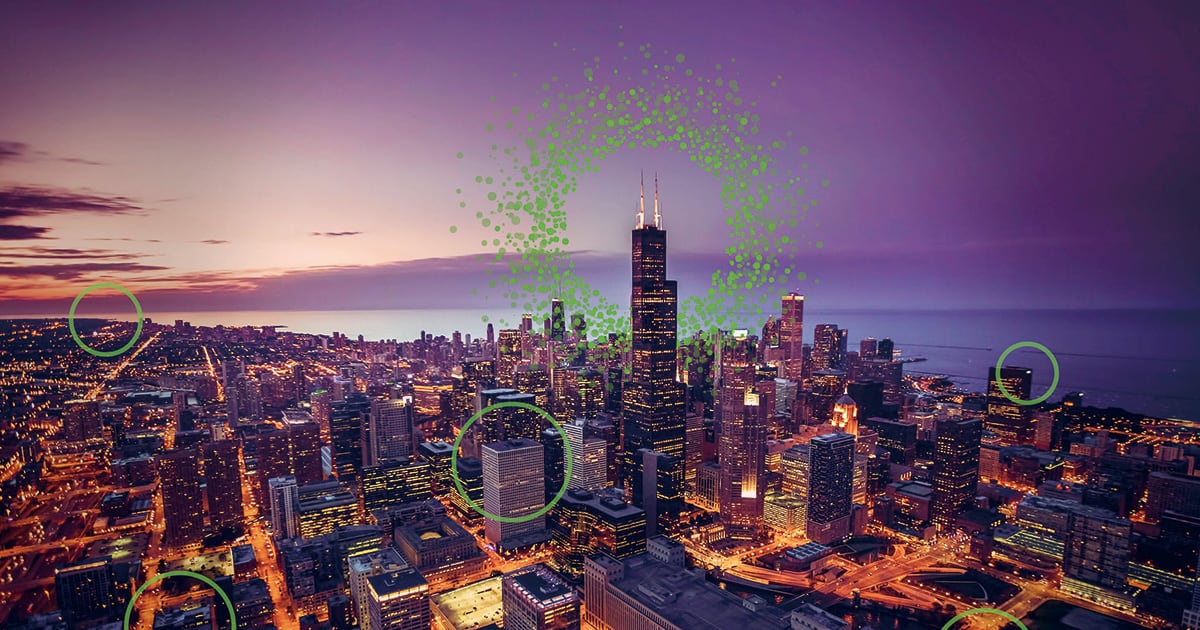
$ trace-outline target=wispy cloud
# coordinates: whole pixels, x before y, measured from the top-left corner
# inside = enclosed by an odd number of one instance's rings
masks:
[[[27,240],[53,238],[44,235],[51,229],[42,227],[19,225],[0,225],[0,241],[7,240]]]
[[[53,265],[24,265],[20,266],[0,264],[0,278],[10,278],[17,279],[37,277],[46,277],[58,280],[74,280],[88,274],[103,272],[117,272],[123,274],[166,270],[168,267],[125,262],[115,262],[111,263],[84,263]]]
[[[14,141],[0,141],[0,162],[23,160],[38,160],[55,161],[72,164],[95,166],[103,166],[103,162],[76,157],[64,157],[42,150],[34,150],[26,143]]]
[[[68,190],[26,186],[15,186],[0,190],[0,220],[22,217],[42,216],[66,213],[81,213],[119,215],[144,213],[145,209],[139,205],[137,200],[123,196],[73,192]]]
[[[25,248],[0,248],[0,258],[15,259],[83,260],[133,260],[143,257],[138,254],[102,249],[59,248],[37,247],[27,247]]]
[[[137,239],[125,237],[91,237],[83,240],[96,241],[110,241],[133,242],[158,243],[163,242],[158,239]]]
[[[341,232],[311,232],[310,235],[320,237],[336,237],[353,236],[362,234],[362,231],[345,231]]]
[[[227,244],[231,242],[227,240],[215,239],[204,239],[206,240],[194,241],[192,242],[212,245],[216,245]]]
[[[0,141],[0,163],[21,158],[25,154],[29,146],[24,143],[9,141]]]

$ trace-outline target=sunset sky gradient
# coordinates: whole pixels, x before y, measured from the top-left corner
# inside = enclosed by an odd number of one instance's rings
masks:
[[[507,10],[496,3],[218,2],[19,2],[6,5],[0,36],[0,314],[59,313],[87,285],[101,280],[123,283],[152,311],[483,306],[469,288],[486,286],[478,239],[449,233],[448,225],[472,223],[473,211],[458,209],[454,190],[485,170],[490,95],[534,107],[539,86],[550,76],[575,77],[593,55],[616,60],[620,41],[683,52],[701,68],[736,58],[744,90],[759,100],[764,132],[791,131],[808,149],[814,175],[831,180],[802,238],[823,240],[825,248],[801,252],[805,294],[846,308],[1200,307],[1200,46],[1195,2],[658,3],[644,2],[538,3]],[[613,300],[627,303],[629,238],[639,169],[660,174],[672,270],[684,293],[697,292],[721,261],[725,238],[719,185],[676,152],[637,150],[609,160],[570,197],[568,234],[582,269]]]

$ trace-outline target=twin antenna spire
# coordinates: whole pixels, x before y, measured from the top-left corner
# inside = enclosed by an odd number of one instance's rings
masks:
[[[639,203],[639,210],[637,214],[637,228],[646,227],[645,220],[645,205],[644,182],[644,171],[641,176]],[[662,230],[662,219],[659,207],[658,184],[657,172],[655,173],[654,212],[654,226]]]

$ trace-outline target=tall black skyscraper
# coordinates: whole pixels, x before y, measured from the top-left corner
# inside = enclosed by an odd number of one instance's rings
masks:
[[[564,303],[559,299],[556,298],[551,300],[551,332],[550,336],[552,340],[559,342],[565,341],[565,318]]]
[[[997,375],[1009,396],[1021,400],[1030,400],[1032,385],[1032,370],[1022,367],[1004,366],[998,371],[992,366],[988,371],[988,410],[986,428],[999,436],[1000,444],[1004,446],[1027,445],[1033,444],[1035,432],[1030,406],[1022,405],[1012,401],[1001,390],[997,381]]]
[[[847,433],[833,433],[813,438],[809,443],[810,455],[809,499],[807,528],[809,539],[825,544],[839,541],[850,534],[850,523],[853,495],[855,436]]]
[[[950,418],[937,422],[934,461],[934,493],[931,506],[931,518],[939,530],[949,530],[953,528],[959,515],[969,508],[972,500],[976,495],[979,473],[980,442],[982,435],[982,421],[978,418]]]
[[[652,225],[645,222],[644,188],[640,198],[636,225],[632,233],[631,352],[631,377],[623,392],[623,411],[626,423],[624,449],[628,475],[636,479],[641,475],[641,463],[635,455],[642,448],[671,456],[681,463],[684,459],[685,424],[684,415],[684,386],[676,381],[677,313],[677,283],[666,279],[666,235],[659,210],[656,179],[654,216]]]

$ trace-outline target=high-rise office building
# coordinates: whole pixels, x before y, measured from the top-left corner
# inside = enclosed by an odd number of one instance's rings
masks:
[[[514,375],[522,357],[521,344],[521,334],[519,330],[513,329],[504,329],[499,332],[499,337],[496,348],[496,364],[495,379],[497,387],[512,387],[514,382]]]
[[[624,451],[627,457],[626,468],[629,479],[635,479],[641,474],[637,451],[645,448],[673,457],[683,465],[685,435],[684,408],[684,385],[676,381],[677,325],[677,283],[666,278],[666,232],[662,227],[656,182],[653,222],[648,224],[645,217],[644,188],[640,197],[636,223],[632,235],[631,348],[631,372],[629,382],[624,386],[622,406],[625,419]]]
[[[551,340],[561,343],[565,341],[565,335],[566,321],[563,301],[557,298],[551,299],[551,332],[550,336]]]
[[[814,338],[812,356],[813,370],[843,370],[845,366],[847,337],[849,332],[840,328],[835,324],[817,324],[814,329]]]
[[[432,625],[432,615],[429,599],[429,585],[419,572],[410,568],[405,570],[393,571],[367,577],[367,594],[369,626],[373,630],[427,630]]]
[[[814,541],[824,544],[840,541],[850,534],[850,521],[852,505],[855,436],[845,433],[835,433],[814,437],[809,444],[809,500],[807,520],[808,537]]]
[[[782,296],[782,313],[779,325],[779,344],[782,351],[782,365],[781,376],[790,380],[799,381],[802,377],[803,342],[802,337],[804,296],[794,292]]]
[[[932,503],[932,520],[939,530],[945,531],[953,528],[959,516],[970,507],[975,496],[979,473],[980,444],[983,426],[980,418],[956,418],[950,417],[937,421],[934,457],[934,495]]]
[[[790,448],[781,454],[781,470],[783,477],[781,481],[781,489],[784,494],[793,496],[802,499],[807,503],[809,499],[811,471],[811,455],[810,444],[800,444]]]
[[[351,556],[347,559],[347,571],[349,578],[349,587],[350,597],[354,604],[355,615],[359,621],[359,630],[387,630],[383,628],[371,627],[369,578],[380,575],[406,571],[411,568],[396,548],[390,546],[380,550],[369,551]]]
[[[322,443],[319,425],[312,421],[311,417],[307,413],[293,419],[289,417],[290,412],[285,412],[285,424],[288,434],[291,467],[290,472],[297,477],[298,483],[303,484],[323,480],[322,449]]]
[[[1132,522],[1110,511],[1081,505],[1070,512],[1066,532],[1063,556],[1062,589],[1066,592],[1121,608],[1132,609],[1134,602],[1127,584],[1132,548]]]
[[[209,519],[211,527],[215,530],[241,531],[244,523],[244,510],[240,469],[240,454],[239,443],[235,440],[221,440],[204,445],[205,455],[205,464],[204,468]]]
[[[294,538],[299,535],[299,497],[297,479],[291,475],[268,479],[269,490],[268,494],[273,535],[277,538],[284,539]]]
[[[332,533],[340,527],[354,525],[359,523],[358,497],[335,480],[307,484],[298,488],[299,499],[298,504],[299,533],[302,538],[309,539]]]
[[[372,446],[368,453],[367,465],[376,465],[384,460],[393,459],[410,456],[413,452],[413,433],[415,428],[413,400],[410,396],[396,399],[377,399],[372,401],[370,417]]]
[[[375,466],[365,467],[362,472],[361,491],[365,512],[370,513],[382,509],[390,505],[424,500],[432,497],[432,479],[430,463],[422,460],[405,457],[386,460]]]
[[[987,395],[988,411],[985,427],[999,436],[1000,446],[1033,445],[1035,433],[1030,406],[1019,404],[1005,397],[997,381],[998,376],[1009,396],[1022,400],[1029,400],[1031,395],[1032,381],[1032,370],[1021,367],[1003,366],[999,371],[999,376],[995,367],[988,369],[988,391]]]
[[[195,449],[176,449],[158,455],[158,470],[163,502],[165,526],[164,543],[168,548],[178,548],[202,541],[204,530],[204,505],[198,453]]]
[[[476,518],[480,516],[479,512],[470,505],[463,496],[464,493],[476,507],[483,507],[483,488],[482,463],[480,459],[472,457],[461,457],[457,458],[456,470],[463,492],[456,491],[450,494],[451,503],[464,515],[469,518]]]
[[[860,359],[866,360],[876,358],[878,350],[878,343],[876,339],[872,337],[867,337],[860,340],[859,355]]]
[[[104,556],[97,558],[87,558],[55,569],[54,581],[57,601],[63,620],[71,630],[103,623],[119,622],[130,595],[128,585],[119,584],[111,557]]]
[[[356,484],[364,461],[364,450],[370,446],[370,441],[364,439],[370,437],[369,422],[371,399],[359,392],[352,392],[342,401],[334,401],[331,405],[331,431],[334,471],[339,481],[349,484]]]
[[[585,490],[568,490],[552,511],[552,527],[555,544],[553,562],[555,569],[574,578],[582,574],[584,558],[594,553],[602,552],[619,559],[644,552],[646,537],[646,516],[644,511],[623,501],[619,489],[612,488],[596,492]]]
[[[534,564],[506,573],[502,579],[502,599],[504,615],[504,629],[509,630],[578,630],[580,626],[580,613],[581,603],[578,594],[560,577],[543,564]]]
[[[685,421],[686,437],[684,481],[685,485],[685,493],[692,494],[696,493],[697,476],[703,457],[705,419],[701,412],[697,411],[686,416]]]
[[[607,466],[606,443],[603,439],[586,435],[586,420],[580,418],[563,425],[572,454],[572,474],[568,484],[568,489],[599,490],[607,486]]]
[[[886,361],[890,361],[895,358],[894,343],[890,338],[884,338],[877,343],[876,358]]]
[[[736,401],[730,396],[722,396],[722,422],[719,440],[719,457],[721,468],[719,499],[719,511],[723,522],[734,527],[749,528],[761,523],[766,486],[765,469],[767,420],[766,407],[760,403],[760,394],[751,387],[741,390],[742,401]]]
[[[483,445],[482,450],[483,496],[483,509],[492,514],[505,517],[523,517],[541,510],[545,506],[544,487],[544,450],[541,444],[532,440],[522,438]],[[545,530],[545,515],[515,523],[487,519],[485,528],[487,539],[494,544],[503,545],[525,534],[534,533]]]
[[[495,409],[487,414],[488,420],[495,423],[500,427],[500,440],[523,439],[537,441],[545,427],[546,422],[538,412],[528,407],[512,406]],[[494,398],[497,403],[519,403],[545,409],[546,389],[541,389],[543,400],[539,401],[535,393],[515,392],[501,395]],[[543,375],[541,382],[548,384],[548,374],[544,371],[538,370],[530,373]],[[518,378],[524,373],[518,370]]]
[[[542,431],[538,441],[543,447],[543,463],[545,486],[545,500],[548,504],[562,487],[566,470],[564,442],[563,437],[555,426]]]
[[[263,504],[269,503],[266,499],[269,489],[269,480],[278,477],[282,477],[294,474],[291,462],[288,432],[272,424],[260,425],[255,444],[256,473],[260,492],[258,496],[263,498]]]
[[[641,449],[635,453],[638,463],[639,477],[634,480],[633,502],[645,511],[647,536],[674,534],[678,528],[680,515],[684,508],[683,491],[683,472],[680,458],[647,449]]]

